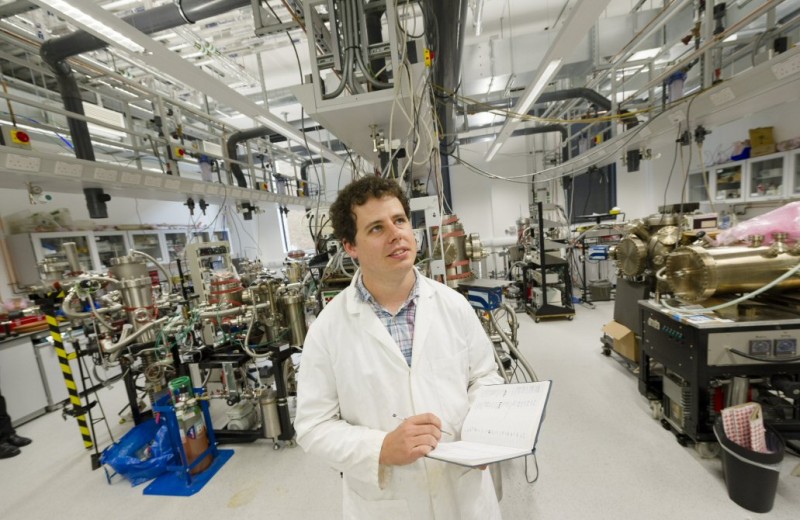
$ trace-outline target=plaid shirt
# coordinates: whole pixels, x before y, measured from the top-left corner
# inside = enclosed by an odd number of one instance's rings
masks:
[[[409,366],[411,366],[412,356],[412,349],[416,310],[416,302],[419,295],[419,279],[416,273],[415,283],[408,297],[395,315],[393,315],[376,301],[363,283],[363,278],[359,272],[355,286],[359,295],[364,302],[368,303],[377,316],[386,328],[404,356]]]

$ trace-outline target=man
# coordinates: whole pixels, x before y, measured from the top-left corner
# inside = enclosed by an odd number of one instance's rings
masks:
[[[308,330],[299,372],[298,403],[295,425],[298,443],[307,451],[322,457],[344,475],[343,513],[346,519],[470,519],[481,520],[500,519],[500,512],[490,473],[424,458],[441,441],[457,440],[474,392],[482,385],[501,383],[493,358],[492,347],[467,299],[444,285],[423,277],[414,267],[417,249],[409,218],[409,202],[395,181],[369,176],[350,184],[340,194],[330,210],[333,228],[348,253],[360,266],[350,286],[328,304]]]
[[[0,459],[13,457],[20,454],[19,448],[27,445],[33,442],[29,439],[18,435],[12,426],[11,419],[7,412],[5,399],[0,393]]]

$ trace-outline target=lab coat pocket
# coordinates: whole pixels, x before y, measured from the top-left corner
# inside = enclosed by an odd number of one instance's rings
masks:
[[[469,404],[467,391],[469,382],[469,370],[467,349],[441,356],[431,356],[428,361],[427,366],[429,373],[423,375],[422,379],[430,388],[427,394],[433,397],[438,403],[438,409],[428,410],[438,415],[443,422],[443,428],[460,430],[461,424],[468,410]]]
[[[461,507],[460,519],[490,520],[501,519],[499,505],[496,497],[489,470],[472,469],[468,471],[459,478],[457,484],[457,493]]]
[[[466,390],[469,374],[469,357],[467,348],[463,348],[455,352],[451,351],[443,353],[437,353],[429,356],[427,365],[432,374],[437,380],[448,383],[456,383],[456,388]]]
[[[357,492],[351,489],[344,497],[344,518],[350,520],[364,520],[368,519],[395,520],[409,520],[411,517],[406,499],[386,499],[370,500],[363,497]]]

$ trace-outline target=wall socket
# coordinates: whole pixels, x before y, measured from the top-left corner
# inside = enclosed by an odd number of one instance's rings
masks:
[[[784,79],[789,76],[800,72],[800,54],[795,54],[795,55],[781,63],[776,64],[771,67],[773,73],[778,80]]]
[[[28,157],[11,153],[6,156],[6,168],[13,170],[31,172],[40,172],[41,159],[37,157]]]

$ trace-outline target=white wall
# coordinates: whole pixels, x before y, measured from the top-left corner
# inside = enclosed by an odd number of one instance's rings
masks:
[[[464,165],[450,164],[450,175],[453,212],[457,214],[467,233],[479,233],[484,240],[493,237],[504,236],[504,230],[515,225],[516,219],[529,216],[530,194],[530,185],[490,179],[475,173]],[[483,153],[472,153],[462,150],[461,155],[470,163],[490,173],[506,177],[523,174],[531,170],[528,166],[529,158],[528,154],[499,154],[491,163],[483,163]]]

